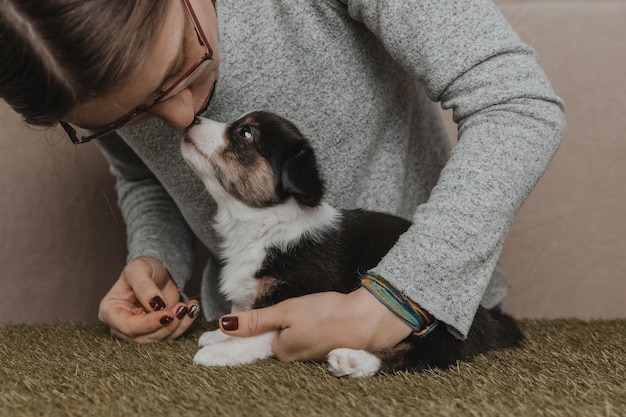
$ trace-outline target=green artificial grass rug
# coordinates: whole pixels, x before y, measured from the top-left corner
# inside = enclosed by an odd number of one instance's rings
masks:
[[[299,416],[626,416],[626,320],[604,320],[588,321],[559,319],[555,320],[520,320],[527,339],[522,349],[489,353],[445,371],[439,370],[378,376],[364,379],[336,378],[327,374],[322,363],[302,363],[284,364],[274,360],[267,360],[244,366],[228,368],[205,368],[192,365],[197,337],[205,330],[215,327],[201,322],[182,339],[147,345],[136,345],[113,339],[105,326],[98,324],[0,325],[0,416]]]

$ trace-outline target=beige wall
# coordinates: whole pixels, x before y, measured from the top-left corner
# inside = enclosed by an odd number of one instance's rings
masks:
[[[556,91],[565,100],[568,128],[564,142],[548,170],[519,213],[506,243],[502,259],[513,286],[504,309],[520,317],[626,317],[626,137],[626,81],[624,77],[626,65],[626,24],[626,2],[543,1],[503,1],[502,10],[523,38],[537,49],[540,62],[551,80]]]
[[[548,171],[520,211],[506,244],[502,260],[509,273],[513,287],[504,308],[520,317],[626,317],[626,221],[626,163],[626,117],[622,114],[626,106],[626,82],[623,77],[626,66],[625,38],[626,2],[536,1],[502,1],[500,6],[521,36],[537,49],[540,59],[556,90],[566,100],[568,125],[566,140]],[[56,131],[38,131],[26,127],[4,106],[0,106],[0,262],[2,269],[0,279],[0,322],[49,321],[60,319],[95,321],[99,301],[124,266],[125,251],[124,226],[114,202],[113,183],[103,159],[93,144],[75,147]],[[455,133],[448,114],[448,129]]]
[[[0,277],[0,322],[45,321],[60,319],[95,320],[99,301],[117,277],[125,261],[125,227],[116,207],[113,180],[102,157],[96,147],[91,145],[75,146],[57,131],[43,131],[25,127],[14,113],[9,111],[4,103],[0,103],[0,250],[2,273]]]

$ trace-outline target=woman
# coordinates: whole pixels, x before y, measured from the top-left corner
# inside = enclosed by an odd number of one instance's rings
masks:
[[[142,343],[182,335],[198,314],[198,303],[180,292],[191,273],[194,238],[200,239],[215,255],[205,270],[201,296],[204,315],[212,320],[229,311],[216,290],[216,236],[210,225],[215,205],[179,155],[178,131],[191,123],[196,114],[227,122],[250,110],[267,109],[292,119],[313,142],[327,183],[328,202],[340,208],[360,207],[393,213],[412,220],[414,224],[374,270],[462,339],[466,335],[478,305],[496,308],[506,295],[507,284],[497,262],[505,238],[517,210],[536,183],[559,146],[564,130],[563,108],[529,46],[521,41],[490,0],[392,0],[258,1],[231,0],[216,5],[206,0],[148,1],[0,0],[1,43],[0,95],[30,123],[51,126],[60,121],[74,142],[97,140],[116,175],[119,203],[128,227],[128,264],[100,306],[100,317],[117,337]],[[322,293],[293,299],[266,309],[224,316],[219,325],[232,335],[246,336],[274,329],[282,330],[273,347],[280,360],[316,359],[338,346],[373,350],[393,346],[414,330],[363,287],[349,294]],[[433,101],[453,110],[460,140],[451,153]]]

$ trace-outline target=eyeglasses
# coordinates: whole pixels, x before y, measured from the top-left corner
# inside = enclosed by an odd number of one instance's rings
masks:
[[[200,44],[205,48],[205,54],[192,66],[168,87],[165,88],[161,91],[150,105],[142,105],[108,125],[97,129],[86,129],[64,121],[58,121],[66,132],[74,144],[82,144],[105,135],[134,122],[148,111],[155,105],[171,98],[175,96],[194,82],[202,75],[206,72],[213,60],[213,52],[206,36],[202,29],[197,17],[189,0],[182,0],[191,19]]]

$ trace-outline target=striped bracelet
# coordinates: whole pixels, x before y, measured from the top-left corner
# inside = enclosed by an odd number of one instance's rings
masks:
[[[361,285],[367,290],[397,316],[413,329],[413,335],[421,337],[427,335],[438,326],[438,321],[423,309],[416,303],[407,297],[387,281],[375,273],[370,272],[361,278]]]

